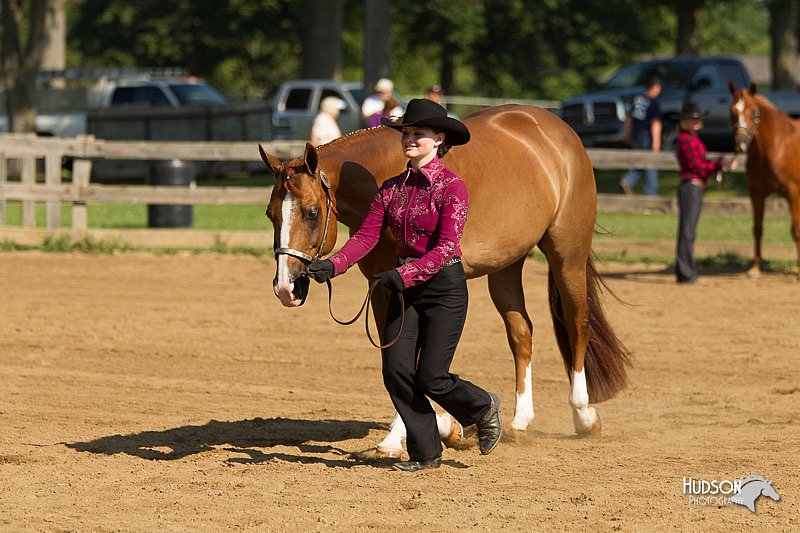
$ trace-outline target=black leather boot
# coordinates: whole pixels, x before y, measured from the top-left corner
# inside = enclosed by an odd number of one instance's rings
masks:
[[[411,472],[422,470],[439,468],[441,464],[441,456],[440,456],[424,461],[413,461],[397,462],[392,465],[393,469],[402,471]]]
[[[490,406],[482,416],[476,423],[479,445],[481,453],[485,455],[491,453],[500,441],[502,433],[502,429],[500,417],[500,400],[495,394],[489,393],[491,401]]]

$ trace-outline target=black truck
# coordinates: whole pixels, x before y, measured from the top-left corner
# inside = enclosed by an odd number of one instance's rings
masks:
[[[696,57],[691,55],[631,63],[616,72],[594,92],[570,98],[562,102],[559,115],[578,133],[586,147],[624,147],[624,123],[631,98],[645,91],[644,82],[656,73],[662,80],[662,92],[658,98],[663,120],[663,148],[668,149],[674,146],[679,113],[683,102],[688,99],[697,103],[706,114],[700,136],[711,150],[729,151],[733,149],[730,115],[731,94],[729,88],[729,81],[740,87],[749,87],[752,83],[750,75],[744,65],[735,57],[721,56]],[[763,92],[775,105],[793,118],[800,117],[800,92]]]

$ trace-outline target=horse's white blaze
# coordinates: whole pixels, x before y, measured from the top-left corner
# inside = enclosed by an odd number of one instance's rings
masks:
[[[744,113],[745,109],[745,104],[744,100],[740,98],[740,99],[736,101],[735,106],[734,106],[738,114],[737,126],[741,128],[747,129],[747,125]]]
[[[573,409],[573,418],[576,429],[579,433],[590,430],[594,425],[597,419],[597,414],[595,409],[589,406],[589,399],[584,368],[580,372],[572,371],[572,385],[569,397],[569,402]]]
[[[299,305],[300,301],[295,299],[292,293],[294,286],[293,280],[290,279],[288,265],[288,256],[284,254],[279,254],[277,261],[277,282],[274,287],[274,292],[285,306],[292,306]],[[280,247],[288,248],[290,244],[290,236],[292,220],[295,212],[295,207],[296,201],[288,190],[286,193],[281,208],[282,218],[279,242]]]
[[[529,363],[526,369],[526,375],[524,380],[523,393],[516,393],[516,398],[515,415],[512,424],[512,428],[518,430],[525,430],[534,418],[534,411],[532,391],[531,366]]]

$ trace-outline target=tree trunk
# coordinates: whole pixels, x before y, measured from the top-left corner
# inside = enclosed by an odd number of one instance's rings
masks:
[[[455,57],[457,50],[456,44],[445,42],[442,48],[442,52],[440,70],[440,83],[445,94],[452,94],[455,65]]]
[[[677,18],[678,22],[675,55],[699,55],[701,47],[700,20],[700,14],[704,4],[704,0],[678,0],[676,4]]]
[[[771,47],[772,88],[776,90],[794,90],[798,82],[797,66],[798,62],[798,40],[797,33],[800,10],[796,1],[775,1],[770,3],[770,11],[771,21],[770,25]]]
[[[45,39],[45,45],[41,68],[45,70],[55,71],[64,70],[66,66],[66,23],[65,0],[51,0],[51,5],[46,14],[44,35]],[[64,87],[65,83],[63,78],[51,80],[51,87]]]
[[[343,0],[304,0],[304,6],[305,18],[303,22],[303,28],[302,77],[309,78],[342,80],[342,36]]]
[[[30,7],[27,39],[23,49],[19,39],[22,16],[22,3],[18,0],[1,0],[0,7],[2,11],[2,57],[6,112],[9,120],[9,132],[35,132],[36,101],[35,103],[36,80],[41,64],[45,45],[44,30],[46,13],[50,6],[50,0],[32,0],[28,3]]]
[[[391,78],[391,51],[390,38],[391,16],[391,0],[364,0],[365,14],[364,41],[364,96],[371,94],[375,82],[382,77]]]

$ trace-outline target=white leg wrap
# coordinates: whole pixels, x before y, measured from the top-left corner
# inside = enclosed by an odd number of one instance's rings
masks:
[[[569,397],[569,402],[573,410],[573,418],[576,430],[579,434],[584,433],[592,429],[597,419],[597,415],[596,411],[593,407],[589,407],[589,399],[584,370],[577,372],[573,371],[572,376],[572,385]]]
[[[516,393],[515,415],[512,424],[512,429],[524,431],[533,420],[535,415],[534,411],[532,391],[531,366],[529,363],[526,370],[526,376],[524,382],[524,389],[522,393]]]

